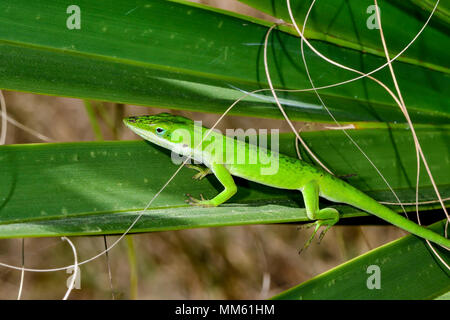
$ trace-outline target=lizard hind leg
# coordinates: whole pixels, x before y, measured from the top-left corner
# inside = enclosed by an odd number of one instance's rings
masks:
[[[299,254],[309,246],[313,240],[320,227],[324,226],[325,228],[322,232],[319,237],[319,242],[321,241],[327,231],[334,225],[339,221],[339,212],[333,208],[329,208],[319,209],[319,186],[317,181],[313,180],[306,184],[301,191],[302,191],[303,196],[307,215],[310,220],[316,220],[314,223],[315,227],[313,232],[311,236],[299,252]]]

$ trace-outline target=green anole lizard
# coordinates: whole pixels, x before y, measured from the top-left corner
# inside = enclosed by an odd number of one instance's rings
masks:
[[[339,220],[339,212],[334,208],[319,208],[319,196],[335,202],[344,203],[350,205],[372,214],[404,230],[440,245],[450,248],[450,240],[407,219],[379,203],[358,189],[317,167],[306,162],[229,137],[212,130],[207,137],[208,128],[202,126],[187,118],[166,113],[156,115],[132,117],[125,118],[123,123],[140,136],[149,141],[179,154],[193,159],[207,167],[191,166],[200,171],[195,177],[201,178],[212,172],[225,189],[211,200],[198,200],[191,197],[191,204],[203,206],[218,206],[232,197],[238,191],[232,175],[276,188],[302,191],[308,219],[315,220],[315,229],[312,236],[307,244],[309,244],[320,227],[325,226],[326,228],[322,235]],[[271,170],[275,161],[275,170]]]

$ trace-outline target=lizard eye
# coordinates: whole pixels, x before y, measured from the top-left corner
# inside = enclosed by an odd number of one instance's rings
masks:
[[[155,130],[158,135],[160,135],[164,134],[164,133],[166,130],[160,127],[157,127],[156,130]]]

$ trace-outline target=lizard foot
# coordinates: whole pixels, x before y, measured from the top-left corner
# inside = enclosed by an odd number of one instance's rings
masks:
[[[313,240],[320,227],[325,226],[325,228],[321,233],[319,236],[318,243],[320,244],[321,241],[328,230],[339,221],[339,213],[333,208],[327,208],[321,210],[322,212],[334,217],[327,219],[316,220],[316,221],[312,223],[315,227],[313,232],[309,239],[308,240],[304,245],[298,252],[298,254],[300,254],[309,247]]]
[[[215,206],[211,201],[204,198],[202,194],[200,194],[200,196],[201,200],[197,199],[188,194],[185,195],[189,198],[188,199],[184,201],[191,205],[198,206],[207,207],[211,207]]]

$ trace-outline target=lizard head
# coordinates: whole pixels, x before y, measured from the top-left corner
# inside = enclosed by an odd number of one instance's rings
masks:
[[[141,137],[149,141],[159,145],[173,150],[174,144],[186,144],[188,138],[190,142],[190,137],[183,137],[193,132],[194,122],[190,119],[180,116],[174,115],[167,113],[161,113],[156,115],[151,115],[135,116],[124,118],[124,124]]]

